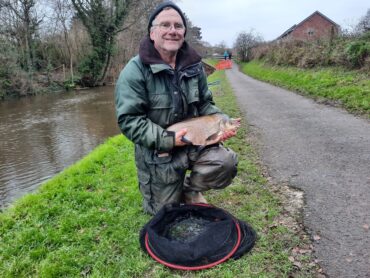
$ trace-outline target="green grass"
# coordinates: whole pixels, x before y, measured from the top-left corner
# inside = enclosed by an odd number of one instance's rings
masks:
[[[184,272],[171,270],[155,262],[139,248],[139,230],[151,218],[142,212],[141,203],[141,196],[138,190],[132,143],[120,135],[109,139],[80,161],[46,183],[34,194],[27,195],[0,214],[0,277],[236,277],[287,277],[295,269],[289,258],[292,248],[306,243],[275,219],[283,213],[279,199],[271,193],[256,163],[257,159],[252,147],[246,141],[247,132],[245,121],[237,136],[227,141],[227,145],[235,150],[239,156],[239,172],[232,185],[224,190],[209,192],[206,196],[210,203],[226,209],[239,218],[251,224],[258,233],[258,240],[253,250],[238,260],[230,260],[212,269],[198,272]],[[220,79],[220,85],[212,86],[216,102],[226,113],[233,117],[241,116],[230,86],[226,80],[224,71],[217,71],[210,78],[210,83]],[[297,275],[310,277],[311,268],[303,268]]]
[[[338,68],[300,69],[293,67],[272,66],[259,62],[253,61],[242,65],[242,71],[253,77],[300,93],[320,101],[326,102],[343,107],[352,113],[364,115],[370,118],[370,79],[369,75],[356,71],[345,70]]]
[[[216,66],[216,65],[219,61],[218,59],[212,58],[208,58],[203,60],[210,65],[215,66]]]

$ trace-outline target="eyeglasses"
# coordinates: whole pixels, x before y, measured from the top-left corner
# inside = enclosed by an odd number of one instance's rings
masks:
[[[183,32],[185,31],[185,27],[184,25],[180,23],[175,23],[173,26],[171,23],[167,22],[162,22],[164,23],[155,24],[151,25],[155,27],[157,26],[158,27],[163,31],[170,31],[172,27],[178,32]]]

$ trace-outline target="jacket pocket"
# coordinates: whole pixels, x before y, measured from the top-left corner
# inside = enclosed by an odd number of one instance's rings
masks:
[[[154,165],[170,163],[172,160],[172,155],[169,153],[158,155],[156,151],[148,150],[147,149],[147,154],[145,157],[145,161],[147,164]]]
[[[171,108],[172,106],[172,101],[171,97],[167,94],[153,94],[148,98],[150,99],[151,109],[162,109]]]
[[[182,157],[175,156],[170,153],[163,155],[158,155],[156,151],[151,150],[147,149],[146,151],[145,162],[150,169],[152,183],[155,184],[172,185],[180,182],[182,183],[183,176],[186,169],[186,160],[185,162],[181,160]]]
[[[193,77],[188,80],[188,89],[186,95],[188,104],[192,104],[198,102],[199,102],[199,94],[198,79],[197,77]]]
[[[167,94],[153,94],[149,96],[150,104],[150,109],[148,112],[148,116],[150,120],[159,125],[163,127],[167,126],[171,123],[171,119],[172,101],[171,97]]]

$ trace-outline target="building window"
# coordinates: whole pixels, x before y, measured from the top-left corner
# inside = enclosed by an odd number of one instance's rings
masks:
[[[308,29],[307,33],[309,36],[313,36],[315,32],[314,29],[310,28],[311,29]]]

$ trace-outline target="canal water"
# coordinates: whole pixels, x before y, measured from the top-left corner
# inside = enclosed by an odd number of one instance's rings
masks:
[[[108,86],[92,89],[15,99],[0,102],[0,208],[7,206],[16,199],[27,193],[35,191],[41,183],[49,179],[86,155],[98,145],[104,142],[107,138],[120,133],[116,121],[114,106],[114,87]]]

